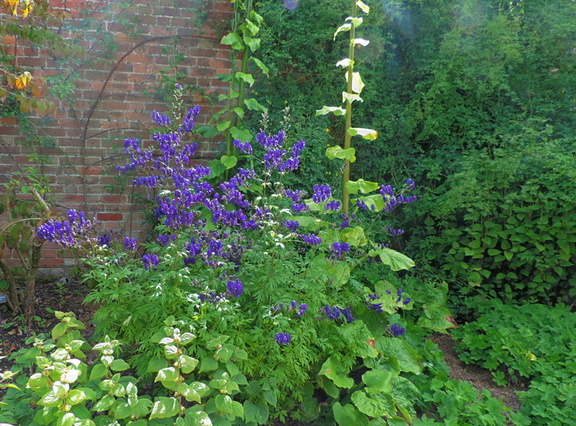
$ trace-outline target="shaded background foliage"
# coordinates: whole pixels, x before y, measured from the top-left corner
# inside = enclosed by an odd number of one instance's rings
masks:
[[[397,183],[410,176],[419,182],[422,200],[397,221],[405,230],[406,253],[418,261],[420,272],[438,273],[449,282],[455,297],[480,295],[519,301],[553,302],[574,297],[576,236],[573,193],[575,168],[574,115],[576,3],[569,1],[506,1],[448,0],[425,2],[418,0],[390,0],[371,3],[371,11],[359,35],[370,40],[370,45],[359,51],[358,66],[367,85],[363,92],[364,102],[355,109],[355,122],[380,131],[377,142],[358,141],[359,158],[351,173],[372,181]],[[290,130],[296,138],[306,139],[311,147],[299,179],[309,186],[320,179],[330,182],[335,173],[324,160],[325,148],[341,141],[342,123],[335,119],[313,117],[316,109],[332,104],[343,88],[340,72],[333,64],[345,56],[345,41],[332,41],[332,34],[346,14],[347,0],[321,1],[301,0],[297,9],[287,12],[278,1],[261,1],[259,8],[266,26],[262,35],[261,57],[271,70],[270,78],[260,80],[257,90],[260,102],[269,106],[271,116],[290,106]],[[253,126],[260,126],[255,116]]]

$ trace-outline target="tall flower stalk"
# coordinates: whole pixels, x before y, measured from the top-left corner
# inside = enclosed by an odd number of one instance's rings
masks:
[[[348,57],[335,64],[346,69],[345,76],[347,84],[346,90],[342,94],[342,100],[344,107],[325,107],[317,111],[317,115],[332,113],[338,116],[345,115],[345,130],[344,147],[338,146],[328,148],[326,154],[328,158],[345,160],[342,179],[343,194],[342,203],[342,212],[348,216],[350,201],[350,194],[360,192],[366,193],[379,188],[376,183],[367,186],[363,184],[359,186],[350,185],[350,164],[355,161],[355,150],[352,146],[352,137],[358,135],[368,140],[375,140],[378,135],[376,131],[371,129],[352,127],[352,110],[353,102],[362,100],[360,94],[364,86],[360,73],[354,71],[355,59],[355,50],[357,46],[367,46],[370,41],[356,37],[356,30],[363,22],[363,18],[357,16],[359,8],[365,14],[369,14],[369,7],[360,0],[353,0],[352,5],[352,14],[347,18],[345,23],[336,30],[334,38],[341,32],[348,31],[350,40],[348,51]]]

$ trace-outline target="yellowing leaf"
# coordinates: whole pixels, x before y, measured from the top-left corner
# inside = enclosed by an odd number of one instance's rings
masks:
[[[364,3],[360,0],[358,0],[356,3],[359,8],[365,13],[368,14],[369,12],[369,6]]]
[[[24,72],[17,78],[16,79],[14,83],[16,88],[20,90],[25,90],[32,79],[32,75],[28,72]]]
[[[48,87],[45,79],[41,77],[37,77],[30,83],[30,87],[32,91],[33,96],[38,98],[43,97],[48,93]]]

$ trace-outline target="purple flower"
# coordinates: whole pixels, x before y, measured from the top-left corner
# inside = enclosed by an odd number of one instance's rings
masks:
[[[364,211],[366,211],[368,210],[368,206],[366,204],[363,200],[358,199],[356,202],[357,207]]]
[[[298,229],[300,224],[299,223],[298,221],[287,220],[283,222],[282,225],[291,231],[294,232]]]
[[[395,323],[390,326],[390,330],[395,338],[403,335],[406,333],[406,329]]]
[[[142,260],[144,267],[144,269],[148,270],[149,269],[153,266],[155,267],[159,265],[159,260],[157,255],[155,254],[151,254],[147,253],[142,256]]]
[[[347,243],[335,242],[331,245],[330,250],[331,252],[333,257],[338,258],[342,257],[343,253],[348,253],[350,250],[350,245]]]
[[[165,234],[160,234],[159,236],[158,234],[157,240],[162,246],[166,246],[167,245],[172,241],[176,240],[176,235],[174,234],[169,234],[171,235]]]
[[[309,209],[309,208],[306,204],[302,203],[295,203],[291,205],[292,210],[296,213],[299,213],[303,211],[308,211]]]
[[[171,120],[164,114],[160,114],[155,109],[152,113],[151,117],[158,125],[162,126],[166,126],[171,124]]]
[[[341,205],[340,201],[336,200],[332,200],[325,205],[325,210],[330,211],[337,211],[339,210]]]
[[[250,154],[254,153],[251,145],[249,142],[245,142],[245,143],[239,140],[235,139],[233,142],[234,146],[237,148],[240,153]]]
[[[343,315],[348,323],[354,322],[355,320],[355,319],[352,315],[351,307],[348,307],[340,311]]]
[[[416,184],[414,180],[410,179],[407,179],[405,183],[409,190],[413,191],[416,187]]]
[[[326,201],[331,195],[331,191],[330,186],[326,185],[314,185],[313,190],[314,192],[312,198],[315,203],[320,203]]]
[[[404,305],[408,305],[411,301],[411,298],[406,298],[403,302]]]
[[[312,245],[318,245],[322,243],[322,239],[316,235],[312,234],[307,234],[309,235],[300,235],[300,238],[306,243]]]
[[[392,237],[396,237],[403,234],[404,232],[404,230],[400,229],[394,229],[390,227],[387,227],[388,232],[390,233]]]
[[[236,298],[240,297],[242,295],[243,291],[243,285],[241,281],[239,280],[236,280],[232,281],[228,281],[227,286],[227,293],[232,296]]]
[[[125,237],[123,242],[124,248],[127,250],[136,250],[137,244],[137,240],[134,238]]]
[[[277,333],[275,336],[275,341],[281,346],[289,344],[291,341],[291,335],[288,333]]]
[[[308,308],[308,305],[304,303],[300,305],[299,310],[297,314],[298,317],[302,317],[304,315]]]
[[[331,307],[327,305],[325,305],[320,311],[325,313],[325,315],[329,318],[327,319],[333,320],[338,319],[340,316],[340,310],[337,306]]]
[[[301,198],[305,193],[305,191],[300,191],[302,190],[293,191],[289,189],[285,190],[285,196],[295,203],[296,203],[300,202]]]

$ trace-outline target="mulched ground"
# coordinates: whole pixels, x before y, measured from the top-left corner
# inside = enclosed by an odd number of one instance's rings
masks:
[[[0,372],[8,370],[12,364],[8,357],[19,349],[25,346],[25,340],[29,337],[44,333],[48,335],[53,327],[58,321],[54,315],[54,311],[74,312],[77,318],[85,324],[87,328],[84,334],[90,337],[93,326],[90,322],[96,307],[92,305],[86,305],[82,303],[89,290],[84,284],[73,281],[57,284],[57,281],[38,282],[37,303],[34,319],[29,328],[23,316],[14,316],[5,304],[0,305],[0,357],[7,357],[0,360]],[[515,411],[519,410],[520,404],[516,391],[522,391],[527,389],[527,383],[521,383],[502,387],[495,384],[489,371],[474,365],[465,365],[458,357],[454,347],[456,342],[448,335],[437,333],[432,336],[432,340],[437,343],[445,355],[445,360],[450,368],[450,377],[471,383],[479,392],[484,389],[488,389],[494,397],[502,398],[506,406]],[[288,423],[294,425],[299,423]]]

